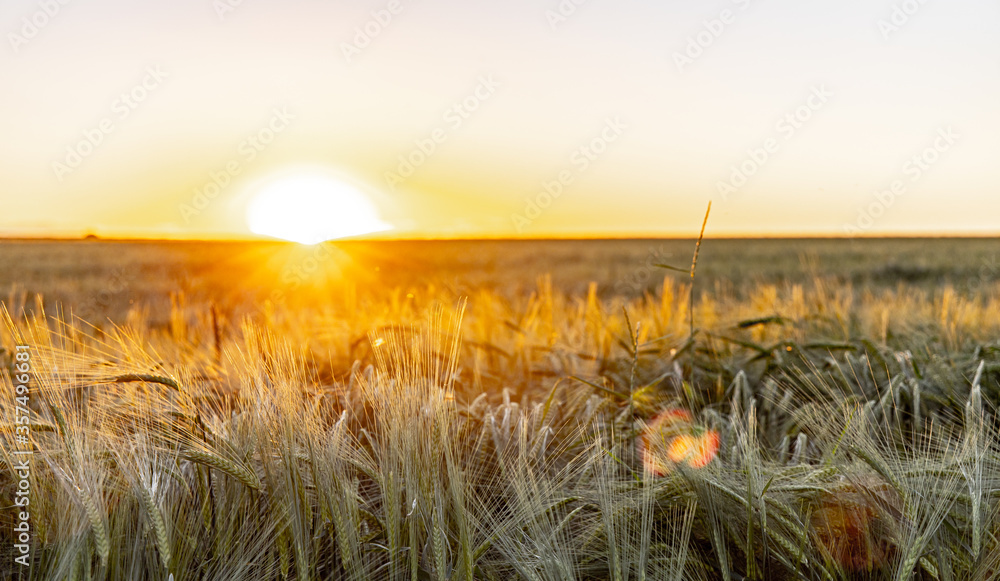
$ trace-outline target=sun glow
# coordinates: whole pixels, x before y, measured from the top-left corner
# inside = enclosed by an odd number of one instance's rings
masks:
[[[331,177],[320,175],[297,175],[279,179],[263,187],[252,199],[247,208],[246,218],[248,227],[253,233],[311,245],[328,240],[358,236],[391,230],[392,226],[381,219],[375,206],[367,196],[354,186]]]

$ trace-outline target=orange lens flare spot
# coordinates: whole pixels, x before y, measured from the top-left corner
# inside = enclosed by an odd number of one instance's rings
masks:
[[[693,436],[687,435],[682,435],[674,438],[671,443],[667,452],[667,456],[672,462],[677,463],[685,460],[692,454],[697,444],[697,440]]]
[[[649,424],[639,440],[640,453],[644,470],[654,476],[664,476],[677,464],[683,462],[693,468],[701,468],[709,464],[716,457],[720,444],[720,437],[717,431],[699,429],[692,424],[692,416],[689,411],[681,409],[668,409],[656,416]]]
[[[716,455],[719,448],[720,440],[719,434],[714,431],[706,431],[701,437],[697,439],[693,453],[688,459],[688,463],[691,467],[698,468],[704,467],[713,460]]]
[[[881,483],[872,484],[862,483],[842,490],[826,493],[812,516],[812,530],[818,542],[832,559],[845,569],[856,572],[869,571],[882,566],[892,558],[893,548],[885,539],[884,531],[894,525],[889,522],[890,514],[900,509],[901,501],[896,493]],[[889,510],[879,510],[879,504]]]

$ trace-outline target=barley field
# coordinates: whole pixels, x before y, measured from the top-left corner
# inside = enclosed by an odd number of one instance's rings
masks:
[[[0,241],[0,440],[0,578],[43,580],[492,580],[993,579],[1000,575],[1000,444],[995,403],[1000,399],[1000,239],[772,240],[706,239],[692,277],[693,240],[351,242],[314,246],[250,242]],[[30,522],[30,567],[15,567],[20,522]]]

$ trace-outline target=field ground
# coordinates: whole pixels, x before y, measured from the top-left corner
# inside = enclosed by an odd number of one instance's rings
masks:
[[[692,293],[689,276],[654,266],[690,267],[693,240],[349,243],[308,248],[276,243],[0,242],[0,297],[10,316],[0,327],[5,371],[2,387],[0,506],[14,507],[19,486],[31,488],[32,568],[15,565],[14,510],[0,510],[0,572],[22,579],[526,579],[994,579],[1000,569],[1000,452],[995,406],[1000,397],[1000,240],[705,240]],[[31,352],[31,441],[17,443],[18,343]],[[13,450],[33,449],[31,477],[22,486]]]
[[[223,306],[267,297],[273,289],[301,279],[307,286],[328,283],[334,293],[350,285],[375,294],[400,287],[425,287],[429,282],[458,295],[487,290],[509,297],[534,291],[538,277],[551,274],[553,287],[568,294],[584,295],[590,282],[598,283],[601,296],[624,295],[633,297],[660,285],[666,271],[648,267],[661,262],[685,268],[690,264],[693,240],[596,240],[592,241],[455,241],[344,243],[319,260],[326,268],[346,271],[326,282],[306,272],[317,252],[279,243],[205,242],[27,241],[0,242],[0,294],[13,288],[43,295],[48,304],[88,309],[89,319],[121,319],[132,301],[150,307],[155,317],[168,309],[170,292],[183,291],[194,302],[216,302]],[[772,240],[707,240],[698,271],[700,288],[710,292],[721,283],[731,295],[748,296],[758,284],[803,284],[821,276],[839,284],[849,283],[859,290],[895,288],[898,284],[932,290],[950,284],[960,293],[975,293],[1000,281],[1000,239]]]

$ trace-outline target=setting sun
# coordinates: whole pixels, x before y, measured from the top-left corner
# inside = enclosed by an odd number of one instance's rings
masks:
[[[254,196],[248,205],[246,218],[249,229],[256,234],[307,244],[315,244],[329,240],[369,234],[391,230],[392,226],[381,219],[375,206],[370,199],[356,187],[331,177],[305,174],[282,178],[265,185]]]

